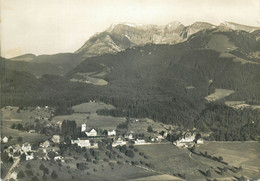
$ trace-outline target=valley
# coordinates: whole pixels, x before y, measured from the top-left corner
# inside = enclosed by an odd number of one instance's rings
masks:
[[[51,55],[40,55],[26,54],[10,59],[0,58],[1,112],[1,178],[23,180],[106,180],[239,180],[255,180],[260,178],[260,148],[259,144],[260,136],[260,59],[259,55],[260,49],[259,28],[228,22],[222,23],[218,26],[202,22],[198,22],[185,26],[179,22],[174,22],[164,25],[142,25],[125,23],[113,24],[107,29],[90,37],[75,53],[63,53]]]

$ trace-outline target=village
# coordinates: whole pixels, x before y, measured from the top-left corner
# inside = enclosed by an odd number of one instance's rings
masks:
[[[145,132],[140,132],[140,130],[136,132],[128,127],[133,127],[133,125],[138,125],[148,122],[144,119],[137,119],[132,118],[127,121],[118,125],[116,129],[107,130],[103,130],[99,128],[95,128],[88,126],[86,121],[77,128],[80,132],[77,137],[71,138],[68,140],[64,134],[62,134],[62,125],[65,124],[61,121],[46,124],[42,129],[53,129],[58,131],[56,132],[51,132],[54,134],[49,135],[49,139],[39,142],[38,145],[32,144],[28,142],[14,144],[7,147],[9,139],[6,135],[1,139],[3,151],[1,163],[5,161],[9,162],[13,162],[15,166],[21,161],[40,160],[61,162],[65,162],[67,158],[61,154],[61,145],[76,145],[81,148],[92,149],[99,149],[101,142],[107,139],[111,140],[111,147],[119,148],[123,146],[131,146],[159,144],[167,144],[171,142],[173,146],[176,146],[180,148],[190,148],[196,144],[203,144],[203,138],[198,137],[199,133],[195,131],[178,132],[180,136],[175,140],[169,139],[175,130],[153,130],[153,126],[144,127]],[[4,180],[17,179],[18,173],[11,170],[15,167],[11,167]],[[37,130],[32,129],[25,131],[29,134],[36,134]],[[50,119],[47,117],[41,119],[45,120]],[[46,105],[43,109],[48,109]],[[40,110],[39,106],[35,109]],[[42,132],[38,130],[39,133]]]
[[[88,177],[94,180],[102,175],[102,178],[111,173],[117,175],[124,174],[119,178],[125,178],[124,173],[129,178],[135,178],[129,170],[136,172],[141,172],[143,177],[149,175],[166,173],[169,178],[176,179],[194,177],[193,172],[197,178],[205,177],[207,171],[211,169],[211,173],[218,173],[214,175],[222,177],[231,170],[235,174],[240,173],[241,167],[228,166],[221,155],[212,155],[215,153],[206,151],[212,147],[206,146],[214,144],[210,138],[210,133],[200,131],[194,128],[190,130],[181,128],[180,126],[168,125],[146,118],[121,118],[98,115],[97,111],[104,108],[109,109],[113,109],[113,107],[100,102],[91,101],[73,107],[73,113],[69,115],[56,115],[53,109],[47,106],[30,108],[21,108],[8,106],[2,109],[3,113],[4,127],[1,139],[1,171],[3,180],[34,180],[64,179],[71,176],[71,179]],[[176,170],[168,169],[173,167],[172,162],[178,162],[178,159],[184,159],[188,163],[179,165]],[[212,168],[200,163],[207,158],[207,164],[211,165],[213,160],[215,166],[215,170],[221,169],[222,171],[213,171]],[[187,168],[191,174],[185,176],[183,170],[190,162],[194,163]],[[198,171],[196,164],[200,164],[205,171],[202,172]],[[166,165],[159,164],[158,159],[165,159]],[[62,171],[62,175],[58,175],[58,171]],[[115,171],[122,168],[122,172]],[[168,168],[163,172],[165,165]],[[8,115],[15,115],[9,118]],[[156,157],[159,153],[160,158]],[[44,172],[38,172],[39,169]],[[114,180],[118,180],[116,176]]]

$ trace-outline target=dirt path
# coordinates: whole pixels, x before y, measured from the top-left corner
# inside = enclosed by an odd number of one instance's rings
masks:
[[[8,180],[11,174],[13,169],[19,164],[20,160],[20,158],[18,158],[13,164],[9,170],[7,174],[3,180],[6,181],[4,180]]]

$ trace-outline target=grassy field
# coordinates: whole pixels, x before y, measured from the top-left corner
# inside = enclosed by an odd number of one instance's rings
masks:
[[[206,170],[205,169],[209,167],[196,161],[195,161],[189,157],[189,151],[185,149],[180,149],[170,143],[168,144],[158,144],[150,145],[138,146],[138,149],[143,152],[149,157],[149,161],[153,164],[155,168],[153,169],[164,173],[166,173],[171,175],[180,173],[183,174],[185,173],[187,179],[191,178],[195,179],[199,179],[204,177],[199,173],[198,169]]]
[[[231,144],[227,143],[223,143],[220,145],[213,143],[208,143],[210,144],[200,146],[197,150],[203,152],[207,151],[209,155],[216,156],[223,156],[224,160],[230,165],[227,165],[199,155],[193,154],[186,149],[181,149],[176,147],[171,144],[160,144],[137,146],[140,151],[145,153],[148,157],[150,162],[154,165],[153,169],[162,174],[176,175],[181,174],[185,174],[185,180],[202,180],[207,178],[203,174],[210,169],[211,175],[210,179],[225,180],[232,180],[239,177],[243,176],[243,175],[253,179],[260,178],[259,172],[258,168],[260,163],[259,148],[259,143],[253,142],[255,143],[246,143],[243,145],[237,143]],[[222,175],[218,172],[225,167],[230,168],[233,166],[239,167],[242,164],[243,170],[236,173],[231,171],[232,170],[228,170]],[[238,149],[240,151],[235,151]]]
[[[205,97],[205,99],[209,101],[209,102],[218,100],[228,96],[232,94],[233,93],[235,92],[233,90],[221,89],[215,89],[215,92]]]
[[[81,113],[96,113],[97,110],[104,109],[115,109],[115,107],[111,105],[108,105],[104,103],[100,102],[90,102],[86,103],[83,103],[72,107],[72,110],[73,108],[74,112]]]
[[[144,133],[149,134],[145,132],[147,132],[148,125],[149,126],[150,126],[154,129],[152,130],[158,132],[158,133],[162,131],[166,131],[167,128],[168,130],[170,126],[173,128],[175,126],[169,125],[168,125],[158,122],[156,122],[151,119],[146,118],[144,119],[140,119],[137,123],[136,121],[132,122],[129,125],[129,129],[127,130],[131,130],[135,132],[133,133],[139,134]],[[152,132],[151,135],[153,135]]]
[[[249,177],[256,178],[260,178],[260,143],[256,142],[210,142],[210,143],[203,145],[201,145],[198,149],[199,152],[203,152],[203,154],[206,150],[210,155],[217,156],[222,156],[224,161],[228,163],[230,165],[235,166],[237,167],[242,166],[243,170],[241,174],[248,175]]]
[[[1,144],[4,146],[12,145],[17,143],[17,139],[18,137],[22,137],[22,143],[27,142],[34,143],[39,141],[48,139],[50,137],[41,134],[24,132],[20,131],[16,129],[10,129],[11,125],[15,123],[16,124],[20,123],[24,125],[26,123],[34,123],[35,119],[41,118],[46,118],[50,116],[50,109],[41,108],[41,109],[30,108],[23,110],[17,111],[19,107],[8,107],[10,106],[3,108],[2,107],[0,116],[2,120],[0,127],[1,129],[1,135],[2,137],[7,136],[7,137],[11,136],[14,137],[5,144]],[[47,120],[40,119],[40,122],[43,122]]]
[[[73,106],[74,113],[71,115],[69,115],[57,116],[52,119],[52,122],[56,122],[66,120],[75,120],[78,126],[79,126],[84,123],[86,123],[88,128],[92,128],[111,129],[116,129],[116,126],[126,120],[125,118],[121,118],[108,116],[103,116],[97,115],[96,111],[100,109],[104,109],[104,108],[108,109],[112,109],[115,108],[111,105],[107,105],[103,103],[99,102],[90,102],[88,103],[84,103],[79,105]]]

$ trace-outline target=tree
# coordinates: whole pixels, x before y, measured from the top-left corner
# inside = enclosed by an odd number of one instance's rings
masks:
[[[131,158],[135,157],[134,156],[134,152],[131,150],[127,150],[125,154],[127,156]]]
[[[153,128],[150,126],[148,126],[147,131],[148,132],[153,132]]]
[[[26,166],[27,169],[30,169],[31,167],[30,163],[27,163]]]
[[[20,159],[21,161],[25,161],[26,160],[26,156],[24,152],[22,155],[21,153]]]
[[[99,150],[104,150],[106,145],[106,144],[100,141],[99,143],[98,141],[98,146]]]
[[[9,162],[12,163],[14,162],[12,155],[10,158],[9,156]]]
[[[39,169],[43,171],[45,168],[45,167],[42,163],[39,167]]]
[[[221,156],[219,156],[218,160],[221,161],[223,161],[223,157]]]
[[[205,173],[206,178],[207,177],[211,177],[211,171],[209,170],[208,169]]]
[[[43,171],[44,173],[44,175],[48,175],[49,174],[49,170],[46,166]]]
[[[52,173],[51,172],[51,177],[54,179],[58,178],[58,176],[56,172],[55,171],[54,169]]]
[[[38,180],[37,176],[33,176],[35,177],[32,177],[31,181],[38,181]]]
[[[17,175],[18,180],[19,179],[23,179],[25,176],[24,172],[21,170],[20,170]]]
[[[17,140],[17,141],[21,143],[23,139],[22,137],[18,137]]]
[[[61,131],[63,135],[69,136],[73,135],[76,131],[76,125],[77,127],[75,120],[64,120],[62,123],[61,127]]]

